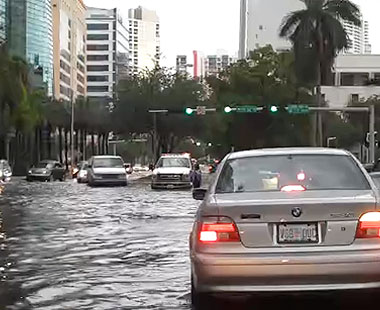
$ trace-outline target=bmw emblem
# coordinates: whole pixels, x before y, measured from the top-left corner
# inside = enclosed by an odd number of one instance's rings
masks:
[[[301,208],[297,207],[296,207],[292,209],[291,214],[295,217],[297,218],[301,216],[303,212]]]

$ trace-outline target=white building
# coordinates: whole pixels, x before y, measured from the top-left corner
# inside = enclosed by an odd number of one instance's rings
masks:
[[[329,106],[334,107],[342,107],[347,106],[350,102],[354,102],[366,99],[374,95],[380,95],[380,86],[368,85],[370,81],[380,82],[380,55],[339,55],[336,60],[334,67],[334,86],[322,86],[322,92],[325,99]]]
[[[285,17],[293,11],[301,10],[305,8],[305,4],[299,0],[241,0],[240,16],[239,59],[247,57],[249,52],[261,47],[271,44],[273,48],[278,51],[290,49],[292,44],[288,41],[280,38],[279,33],[280,29]],[[369,26],[367,21],[363,20],[362,27],[358,27],[348,22],[343,22],[343,25],[347,32],[350,38],[350,48],[344,52],[357,54],[370,53],[371,49],[369,42]]]
[[[371,46],[369,42],[369,23],[362,18],[361,17],[362,26],[357,26],[350,22],[346,21],[342,21],[344,27],[349,37],[349,45],[348,49],[343,52],[350,54],[371,54]]]
[[[128,75],[129,71],[129,52],[128,31],[117,9],[110,9],[88,8],[87,19],[86,18],[87,26],[87,95],[91,98],[102,98],[106,97],[113,98],[116,85],[119,79]]]
[[[140,6],[136,9],[129,9],[129,21],[128,28],[130,33],[129,36],[132,65],[133,74],[136,74],[140,71],[147,68],[150,69],[154,68],[155,64],[160,61],[160,25],[159,18],[155,11],[148,10]]]
[[[205,70],[206,76],[213,75],[217,75],[228,68],[229,66],[235,62],[236,62],[236,58],[231,56],[227,54],[218,54],[216,55],[209,55],[206,57],[206,61]]]
[[[279,37],[279,30],[285,16],[291,12],[305,8],[305,4],[299,0],[241,0],[241,10],[240,14],[241,18],[239,43],[240,41],[239,58],[243,58],[247,56],[249,52],[263,46],[270,45],[276,50],[285,50],[291,48],[290,42]]]

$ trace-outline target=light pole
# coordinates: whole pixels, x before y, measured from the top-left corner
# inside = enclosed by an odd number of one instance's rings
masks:
[[[71,103],[71,141],[71,169],[75,168],[74,167],[75,162],[74,149],[74,127],[75,117],[74,112],[75,114],[73,90],[71,90],[71,99],[70,97]]]

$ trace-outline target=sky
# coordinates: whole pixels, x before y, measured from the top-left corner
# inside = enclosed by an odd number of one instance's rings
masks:
[[[181,54],[190,55],[193,50],[198,50],[208,54],[215,54],[219,50],[223,50],[232,55],[237,55],[238,49],[239,22],[240,14],[240,0],[106,0],[84,0],[86,5],[95,7],[110,8],[118,7],[122,15],[127,17],[129,8],[135,8],[140,5],[146,8],[156,10],[159,16],[161,25],[161,36],[162,64],[166,66],[174,66],[175,62],[176,56]],[[352,0],[361,7],[365,19],[369,20],[370,34],[370,38],[372,46],[372,52],[380,54],[380,20],[379,16],[380,8],[380,0]]]

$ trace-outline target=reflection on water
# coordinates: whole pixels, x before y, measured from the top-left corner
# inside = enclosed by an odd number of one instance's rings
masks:
[[[147,184],[137,185],[124,188],[92,188],[72,182],[60,183],[33,183],[19,182],[19,184],[10,184],[5,194],[2,209],[7,210],[8,220],[13,223],[7,228],[9,257],[14,264],[9,271],[8,285],[19,286],[25,298],[18,301],[20,306],[27,304],[36,309],[189,309],[188,291],[189,285],[188,236],[197,206],[197,202],[193,201],[189,192],[151,192]]]

